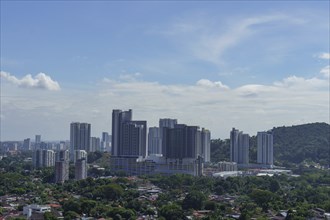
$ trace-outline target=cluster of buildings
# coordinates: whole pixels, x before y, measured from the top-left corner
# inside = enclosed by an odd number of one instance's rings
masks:
[[[98,151],[104,152],[105,151],[111,152],[110,168],[114,171],[123,171],[129,174],[134,175],[158,173],[168,174],[177,173],[185,173],[195,175],[202,175],[204,164],[210,162],[210,143],[211,135],[209,130],[195,126],[178,123],[178,119],[165,118],[159,119],[159,127],[147,127],[147,121],[143,120],[133,120],[133,113],[131,109],[127,111],[116,109],[112,111],[112,126],[111,135],[107,132],[102,132],[101,137],[91,137],[91,124],[87,123],[73,122],[70,125],[70,142],[46,143],[41,141],[41,135],[36,135],[34,144],[29,137],[23,141],[22,150],[33,150],[33,164],[35,168],[50,167],[55,167],[56,174],[55,181],[62,182],[68,179],[68,171],[70,162],[75,164],[75,179],[84,179],[87,175],[87,153]],[[237,168],[271,168],[273,165],[273,134],[270,132],[257,132],[257,164],[250,163],[250,158],[249,154],[250,146],[250,136],[237,129],[233,128],[230,133],[230,162],[220,162],[215,170],[222,171],[237,171]]]
[[[210,131],[202,127],[202,131],[198,126],[191,126],[184,124],[178,124],[176,119],[171,119],[167,118],[159,120],[159,127],[149,127],[148,140],[147,142],[147,121],[133,120],[131,109],[127,111],[117,110],[113,110],[112,115],[112,155],[110,163],[113,171],[122,171],[134,175],[158,173],[170,174],[175,173],[186,173],[194,175],[202,175],[203,163],[210,161]]]
[[[247,167],[251,166],[256,167],[266,167],[271,168],[273,165],[273,136],[272,132],[257,132],[257,164],[253,164],[249,165],[250,158],[249,155],[250,145],[249,147],[250,138],[248,134],[244,134],[243,132],[233,128],[230,133],[230,158],[231,162],[235,162],[241,167]]]

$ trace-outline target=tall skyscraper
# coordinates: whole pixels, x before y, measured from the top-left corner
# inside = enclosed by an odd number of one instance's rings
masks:
[[[88,152],[90,152],[90,145],[91,129],[91,125],[87,123],[84,123],[74,122],[70,124],[70,160],[73,161],[74,159],[74,151],[77,150],[84,150]]]
[[[55,152],[52,150],[44,150],[38,149],[40,150],[35,150],[33,153],[32,162],[33,160],[33,165],[35,168],[50,167],[54,166],[55,164]]]
[[[31,143],[30,138],[26,138],[28,139],[24,139],[23,144],[23,150],[27,151],[31,150]]]
[[[121,133],[122,125],[124,122],[131,121],[132,119],[132,110],[130,109],[127,111],[117,110],[113,110],[112,115],[112,143],[111,141],[112,147],[112,155],[115,156],[119,156],[119,150],[121,145],[120,140],[121,142]]]
[[[175,159],[192,158],[196,159],[199,155],[201,151],[201,133],[198,126],[188,126],[184,124],[176,124],[173,128],[163,127],[163,156],[166,158]]]
[[[104,152],[109,151],[111,151],[110,146],[111,148],[111,134],[110,136],[108,132],[102,132],[101,147],[100,151]]]
[[[76,150],[75,153],[75,179],[78,180],[84,179],[87,178],[87,152],[83,150]]]
[[[91,137],[90,140],[91,144],[90,142],[90,148],[89,152],[101,151],[101,142],[99,137]]]
[[[78,180],[86,179],[87,177],[87,167],[86,158],[82,158],[84,159],[80,159],[75,162],[75,179]]]
[[[146,137],[147,121],[132,121],[132,110],[130,109],[129,111],[113,110],[112,117],[112,156],[130,156],[137,157],[141,156],[145,157],[147,152],[146,151]]]
[[[162,140],[160,134],[161,136],[160,128],[156,127],[151,127],[149,128],[148,137],[148,155],[150,155],[161,154],[162,150],[161,151],[161,146]]]
[[[55,166],[55,183],[64,183],[65,180],[69,180],[69,151],[67,150],[63,150],[58,152],[57,151]]]
[[[244,134],[235,128],[234,127],[230,133],[230,152],[231,162],[235,162],[239,164],[248,164],[249,162],[249,136],[248,134]]]
[[[165,155],[166,153],[167,140],[168,139],[164,138],[167,134],[166,135],[167,130],[163,128],[174,128],[177,123],[177,119],[163,118],[164,119],[159,119],[159,126],[160,132],[161,144],[160,149],[161,147],[161,154]]]
[[[41,139],[41,135],[35,135],[35,143],[34,147],[35,151],[36,149],[40,149]]]
[[[210,154],[211,134],[209,130],[202,128],[201,135],[201,145],[202,143],[201,150],[201,154],[204,159],[205,162],[210,162]]]
[[[273,165],[273,134],[270,132],[258,132],[257,135],[257,163],[261,164],[272,165]]]

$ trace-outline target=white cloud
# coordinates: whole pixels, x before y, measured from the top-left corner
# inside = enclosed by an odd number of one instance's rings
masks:
[[[209,87],[215,87],[223,89],[228,89],[230,88],[226,85],[225,85],[220,81],[216,81],[214,82],[207,79],[199,79],[201,80],[197,81],[196,85],[200,86]]]
[[[330,65],[327,66],[321,69],[320,73],[323,74],[324,77],[329,78],[330,78]]]
[[[328,59],[329,61],[330,57],[330,53],[323,53],[319,55],[319,58],[322,59]]]
[[[31,74],[29,74],[25,76],[20,79],[13,75],[7,72],[1,71],[0,76],[5,79],[9,82],[20,87],[31,88],[36,88],[50,90],[57,91],[55,90],[60,90],[60,86],[58,82],[51,79],[52,78],[44,73],[40,73],[38,74],[34,77],[33,78]]]
[[[186,20],[183,19],[171,25],[170,29],[166,31],[161,31],[161,33],[174,39],[174,41],[178,41],[180,46],[184,45],[186,51],[187,50],[197,58],[206,61],[219,65],[224,64],[223,56],[227,51],[240,43],[247,38],[262,32],[262,26],[257,26],[264,24],[278,24],[275,22],[281,22],[285,21],[285,24],[293,24],[295,25],[304,23],[303,21],[283,14],[274,14],[272,15],[263,15],[252,17],[239,18],[235,19],[233,18],[225,23],[222,23],[225,21],[215,21],[205,20],[205,18],[197,17],[191,18],[191,17]]]
[[[2,90],[4,96],[2,100],[2,114],[6,116],[0,123],[6,128],[2,134],[4,138],[19,133],[24,139],[37,133],[55,135],[49,139],[69,138],[69,124],[73,121],[84,121],[92,124],[92,135],[99,136],[102,131],[111,131],[111,109],[133,109],[133,118],[137,120],[148,120],[148,127],[157,125],[159,118],[169,117],[178,119],[180,123],[185,123],[189,125],[196,125],[210,129],[212,133],[212,138],[228,138],[231,127],[236,127],[252,135],[256,134],[256,131],[269,129],[274,126],[291,125],[299,121],[310,122],[320,121],[329,122],[329,92],[323,88],[324,84],[328,86],[326,78],[304,78],[292,76],[270,85],[261,85],[249,84],[235,88],[217,89],[224,84],[206,79],[199,80],[193,85],[172,84],[168,85],[155,82],[137,81],[121,81],[105,79],[93,90],[63,90],[60,94],[50,93],[40,93],[35,90],[24,91],[15,89],[6,84]],[[38,120],[38,128],[31,129],[26,125],[34,124]],[[37,94],[39,99],[34,99]],[[5,96],[9,93],[13,96]]]
[[[303,88],[308,89],[306,88],[313,89],[321,89],[329,86],[329,82],[326,80],[314,77],[309,79],[306,79],[302,77],[298,77],[294,75],[289,77],[288,77],[279,82],[275,82],[274,85],[279,87],[296,88],[301,89]]]
[[[141,73],[137,72],[136,73],[130,74],[121,74],[119,77],[120,80],[129,81],[133,81],[137,80],[137,78],[141,76]]]

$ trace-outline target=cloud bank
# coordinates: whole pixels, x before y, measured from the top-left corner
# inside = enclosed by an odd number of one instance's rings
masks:
[[[29,74],[25,76],[20,79],[13,75],[7,72],[1,71],[0,76],[5,79],[9,82],[19,87],[30,88],[35,88],[48,90],[55,91],[60,90],[60,86],[58,82],[53,80],[52,79],[52,78],[44,73],[40,73],[38,74],[34,77],[30,74]]]

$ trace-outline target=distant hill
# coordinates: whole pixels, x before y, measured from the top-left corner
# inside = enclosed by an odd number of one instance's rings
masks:
[[[274,157],[276,164],[281,165],[291,163],[299,164],[304,161],[311,161],[325,165],[330,165],[330,125],[325,123],[312,123],[310,124],[306,124],[286,127],[286,126],[273,128],[274,140]],[[229,153],[230,143],[228,139],[224,140],[217,139],[211,141],[211,161],[229,160]],[[250,154],[251,162],[255,162],[256,158],[256,137],[252,136],[250,139]]]

